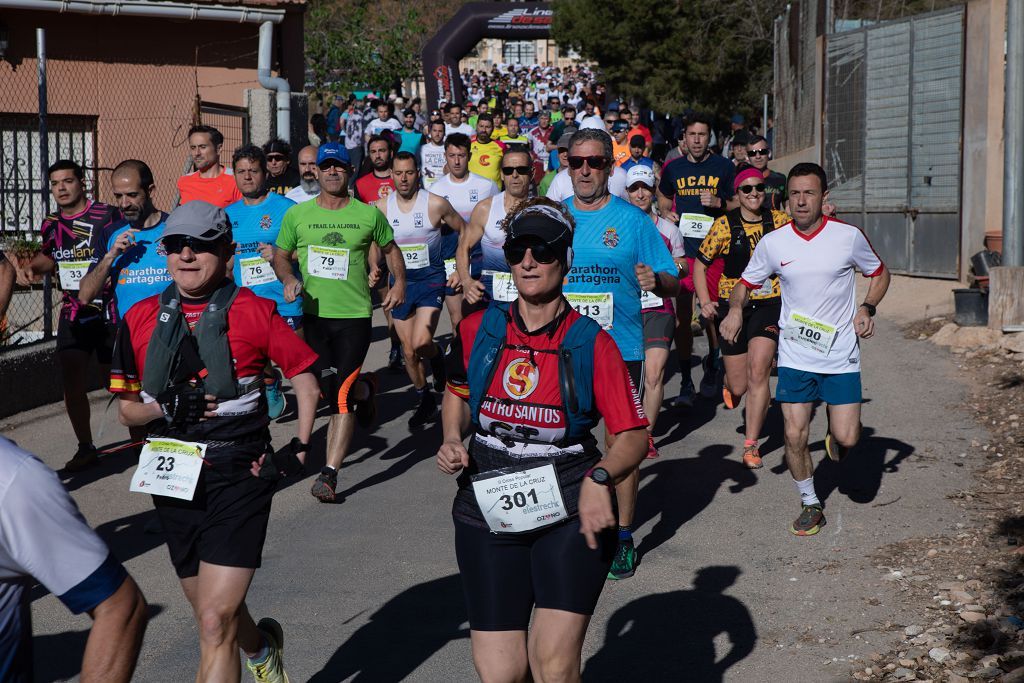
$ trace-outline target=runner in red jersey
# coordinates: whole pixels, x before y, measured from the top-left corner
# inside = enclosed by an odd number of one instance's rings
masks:
[[[371,171],[359,177],[355,182],[355,188],[356,198],[365,203],[371,204],[380,199],[386,199],[395,187],[392,175],[392,148],[390,142],[381,135],[374,135],[370,137],[367,149],[368,158],[371,165]]]
[[[64,467],[68,472],[77,472],[94,464],[98,457],[92,438],[87,392],[89,359],[94,352],[104,374],[110,362],[113,337],[113,325],[117,316],[110,283],[106,283],[95,300],[83,302],[77,297],[81,281],[97,258],[98,252],[104,252],[109,236],[126,224],[117,208],[89,200],[85,194],[83,168],[74,161],[59,160],[48,168],[51,195],[59,209],[45,218],[41,227],[42,246],[29,265],[32,274],[54,273],[63,292],[62,304],[57,327],[57,352],[62,374],[66,410],[79,443],[77,451]]]
[[[220,155],[224,139],[222,133],[214,127],[201,125],[191,127],[188,137],[190,151],[196,171],[182,176],[178,180],[177,185],[180,197],[179,204],[184,204],[196,200],[201,200],[223,208],[243,198],[231,174],[220,162]]]

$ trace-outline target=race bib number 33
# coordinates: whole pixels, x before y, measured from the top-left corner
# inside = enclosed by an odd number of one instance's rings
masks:
[[[82,279],[88,271],[91,264],[91,261],[77,261],[71,262],[58,262],[59,281],[63,290],[78,290]]]
[[[192,501],[201,474],[207,447],[206,444],[187,442],[169,438],[147,439],[141,452],[138,466],[131,480],[130,491],[170,497]]]
[[[554,466],[550,462],[532,467],[500,469],[472,476],[472,484],[475,497],[485,520],[491,531],[498,533],[515,533],[529,531],[565,520],[567,515]]]

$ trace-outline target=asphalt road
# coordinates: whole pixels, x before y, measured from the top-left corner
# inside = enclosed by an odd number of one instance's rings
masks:
[[[897,594],[870,558],[875,549],[891,541],[950,530],[958,519],[945,495],[966,484],[969,468],[959,456],[981,433],[955,410],[964,393],[947,355],[926,342],[904,340],[894,324],[881,319],[877,336],[864,345],[865,437],[860,449],[840,466],[825,460],[815,472],[819,493],[825,499],[828,524],[817,537],[795,538],[786,529],[799,510],[797,494],[782,464],[781,416],[772,408],[764,469],[753,473],[740,465],[742,415],[705,401],[689,412],[665,411],[656,434],[662,458],[643,463],[636,536],[643,559],[635,578],[606,585],[584,649],[585,679],[596,681],[814,681],[849,680],[846,660],[879,650],[892,633],[850,633],[900,619]],[[454,557],[450,507],[455,484],[434,466],[439,428],[411,434],[405,424],[414,402],[404,376],[383,374],[379,425],[370,433],[359,433],[340,477],[341,505],[321,505],[308,494],[312,475],[281,490],[276,498],[261,570],[256,575],[248,603],[254,616],[274,615],[285,627],[286,662],[292,681],[474,681],[461,588]],[[198,657],[197,633],[160,538],[142,529],[152,515],[150,497],[128,492],[133,460],[112,454],[95,469],[65,481],[82,510],[138,581],[152,606],[152,617],[138,668],[137,681],[192,681]],[[37,675],[40,681],[75,680],[90,619],[70,615],[54,597],[37,588],[33,605]],[[56,469],[74,451],[74,440],[60,404],[55,404],[6,419],[1,430]],[[95,393],[93,423],[100,443],[114,443],[127,437],[104,393]],[[811,428],[816,461],[823,457],[824,416],[819,412]],[[287,415],[271,428],[279,446],[294,434]],[[316,468],[321,463],[326,420],[319,419],[314,441]],[[366,368],[384,365],[386,342],[375,341]],[[674,396],[680,381],[675,373],[666,392]],[[383,338],[379,311],[377,339]]]

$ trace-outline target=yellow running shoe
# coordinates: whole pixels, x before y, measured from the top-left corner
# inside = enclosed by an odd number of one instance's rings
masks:
[[[284,639],[283,630],[279,623],[271,618],[262,618],[256,626],[265,639],[269,650],[267,658],[263,662],[255,663],[247,658],[246,666],[253,675],[256,683],[291,683],[284,669],[283,658],[283,643]]]

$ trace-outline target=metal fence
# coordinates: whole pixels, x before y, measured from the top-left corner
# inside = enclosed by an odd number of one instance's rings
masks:
[[[815,85],[817,64],[816,39],[822,25],[818,2],[805,0],[789,4],[784,12],[776,21],[774,27],[775,58],[774,63],[774,103],[773,154],[777,158],[802,150],[814,144],[815,120]]]
[[[832,198],[845,214],[860,213],[860,223],[893,272],[956,278],[958,273],[960,219],[960,175],[963,79],[964,11],[961,7],[829,36],[826,51],[826,80],[823,154]]]

